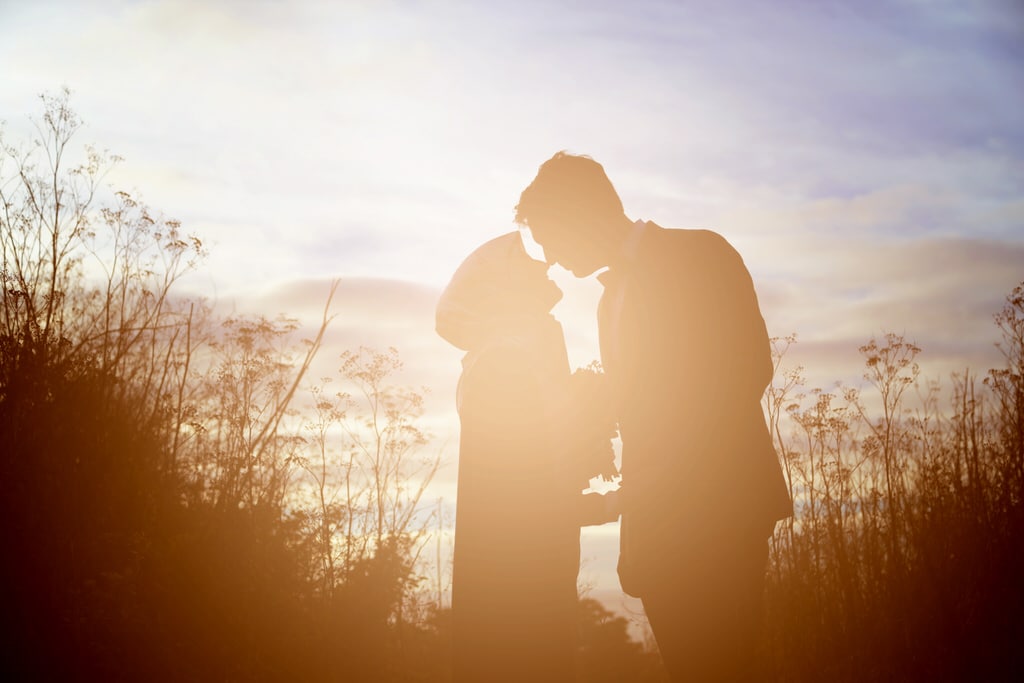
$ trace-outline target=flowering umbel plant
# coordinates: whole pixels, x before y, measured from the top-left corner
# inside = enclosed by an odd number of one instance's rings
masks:
[[[615,456],[612,440],[617,436],[617,424],[611,395],[606,378],[598,361],[593,361],[588,366],[577,369],[570,378],[570,398],[575,418],[570,428],[573,434],[571,441],[574,469],[582,479],[583,486],[588,486],[591,478],[600,478],[610,481],[619,474],[614,462]]]

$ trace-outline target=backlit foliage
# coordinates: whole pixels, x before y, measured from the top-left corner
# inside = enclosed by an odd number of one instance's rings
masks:
[[[996,318],[1009,368],[991,370],[982,387],[971,372],[953,375],[946,399],[938,381],[921,381],[917,357],[923,350],[896,334],[860,346],[868,386],[862,391],[840,387],[834,392],[805,390],[799,369],[780,372],[782,357],[796,337],[775,340],[777,380],[766,394],[766,408],[797,506],[796,517],[780,524],[773,539],[761,660],[766,679],[786,681],[833,680],[1010,680],[1024,668],[1016,646],[1022,634],[1020,617],[1024,604],[1024,556],[1018,543],[1023,529],[1020,428],[1022,374],[1012,369],[1022,351],[1020,286]]]

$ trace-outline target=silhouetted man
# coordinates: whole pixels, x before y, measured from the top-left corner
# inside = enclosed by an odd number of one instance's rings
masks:
[[[581,278],[608,267],[599,277],[605,287],[598,314],[602,363],[614,393],[622,442],[621,533],[618,572],[624,592],[641,598],[665,664],[673,679],[691,681],[742,680],[747,673],[759,622],[768,540],[776,521],[792,514],[792,504],[759,402],[773,372],[768,336],[749,274],[737,252],[718,234],[704,230],[665,229],[651,222],[629,220],[602,166],[588,157],[559,153],[542,165],[537,176],[521,196],[515,221],[529,228],[550,263],[558,263]]]

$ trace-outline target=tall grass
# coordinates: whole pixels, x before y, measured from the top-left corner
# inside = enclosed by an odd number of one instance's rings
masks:
[[[766,595],[765,634],[761,654],[765,678],[782,681],[927,680],[931,681],[1016,680],[1024,668],[1018,645],[1024,632],[1024,556],[1020,542],[1024,520],[1021,433],[1024,302],[1019,285],[996,317],[1008,366],[992,370],[981,384],[971,370],[953,376],[946,395],[938,382],[922,382],[916,360],[921,348],[892,333],[861,346],[866,390],[804,391],[799,369],[784,372],[766,394],[766,407],[797,505],[797,514],[775,530]],[[775,340],[777,368],[794,338]]]
[[[417,601],[418,557],[431,519],[420,499],[439,461],[419,452],[426,441],[416,425],[423,407],[417,392],[391,386],[400,364],[396,352],[353,351],[338,360],[339,397],[319,433],[308,432],[307,373],[328,324],[332,290],[325,293],[325,316],[311,341],[295,341],[296,321],[258,317],[217,319],[205,302],[176,297],[173,286],[204,256],[203,243],[129,194],[102,185],[116,158],[88,148],[77,158],[71,143],[81,126],[64,93],[45,97],[36,139],[17,147],[0,138],[0,250],[3,284],[0,302],[0,428],[3,436],[0,544],[7,558],[0,577],[9,597],[3,618],[9,650],[0,668],[23,679],[128,678],[283,680],[336,670],[373,678],[405,665],[394,654],[417,635],[394,627]],[[316,501],[308,497],[314,450],[320,451]],[[314,411],[326,403],[322,385]]]

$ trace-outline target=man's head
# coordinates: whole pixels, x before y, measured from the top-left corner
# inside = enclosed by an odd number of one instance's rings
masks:
[[[536,241],[543,246],[548,263],[558,263],[579,277],[585,277],[610,263],[630,221],[625,216],[620,198],[599,163],[589,157],[567,154],[563,150],[541,165],[535,180],[523,191],[516,209],[515,223],[528,227]]]

